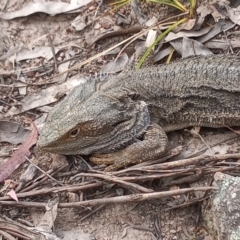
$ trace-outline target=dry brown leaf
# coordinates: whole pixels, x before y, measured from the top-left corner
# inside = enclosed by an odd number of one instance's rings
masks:
[[[229,30],[233,28],[234,26],[234,25],[231,21],[227,20],[219,22],[218,22],[214,24],[213,28],[206,34],[197,38],[196,40],[197,40],[202,43],[204,43],[216,36],[218,34],[226,30]]]
[[[226,5],[225,7],[227,10],[229,17],[231,21],[238,25],[240,25],[240,5],[236,8],[232,8]]]
[[[233,49],[239,48],[240,46],[240,40],[238,39],[228,40],[230,41],[223,40],[219,40],[215,39],[217,40],[212,40],[204,44],[207,48],[214,49],[230,50],[228,49],[231,47]]]
[[[209,3],[210,2],[202,1],[199,7],[197,8],[196,12],[197,12],[199,16],[198,23],[200,22],[203,23],[207,15],[212,15],[212,18],[213,16],[215,22],[219,22],[219,20],[224,19],[225,19],[225,16],[221,14],[214,5],[214,2]],[[217,6],[221,5],[218,1],[218,4],[215,0],[215,4],[217,4],[218,5]]]
[[[32,50],[27,50],[25,49],[20,51],[13,57],[16,61],[20,61],[28,59],[32,59],[40,57],[47,58],[45,59],[50,60],[53,56],[52,52],[50,47],[36,47]],[[60,51],[60,48],[56,48],[54,49],[56,54]]]
[[[162,50],[156,53],[154,57],[154,62],[157,62],[161,60],[165,57],[169,55],[172,51],[173,49],[172,47],[168,47],[168,48]]]
[[[201,55],[209,55],[213,53],[201,43],[195,40],[185,37],[182,38],[184,39],[178,39],[170,42],[171,44],[177,52],[179,52],[182,56],[184,58],[192,56]]]
[[[18,199],[16,193],[12,188],[7,194],[9,196],[14,200],[17,202],[18,202]]]
[[[125,68],[127,64],[129,59],[127,54],[125,53],[123,53],[117,60],[113,60],[105,65],[103,66],[102,71],[104,73],[116,73],[121,71]]]
[[[182,24],[178,27],[173,30],[173,32],[179,32],[181,30],[188,30],[188,31],[192,29],[194,28],[192,27],[194,27],[196,23],[196,19],[189,19],[188,21]]]
[[[31,153],[29,150],[36,142],[38,137],[38,133],[37,129],[33,123],[32,124],[32,132],[31,132],[26,140],[13,155],[12,157],[11,157],[4,163],[0,166],[0,182],[1,182],[11,175],[15,169],[16,170],[24,161],[25,163],[25,157],[29,157]]]
[[[167,42],[177,39],[184,37],[199,37],[204,35],[208,33],[213,27],[212,26],[209,26],[205,27],[198,31],[192,30],[194,31],[189,31],[183,30],[177,33],[170,32],[166,38],[165,37],[165,42]]]
[[[75,31],[80,31],[82,30],[87,26],[86,21],[87,18],[81,15],[78,16],[72,21],[71,26],[75,28],[77,30]]]
[[[38,2],[26,4],[24,7],[17,11],[13,12],[8,12],[1,15],[0,18],[7,20],[9,20],[20,17],[25,17],[30,15],[34,13],[41,12],[46,13],[53,16],[54,15],[71,11],[79,8],[91,2],[93,0],[83,0],[79,1],[71,1],[71,3],[59,2]]]
[[[6,142],[14,144],[18,144],[24,142],[29,134],[30,134],[30,130],[28,129],[23,128],[22,126],[16,123],[7,121],[0,121],[0,142]]]
[[[148,16],[147,16],[143,13],[141,7],[140,9],[139,4],[136,0],[132,0],[131,2],[131,6],[132,10],[134,13],[138,21],[141,25],[145,24],[149,19],[148,20]]]
[[[219,22],[220,20],[224,20],[226,17],[219,12],[214,5],[209,5],[209,7],[211,10],[211,14],[214,19],[215,22]]]
[[[182,58],[191,57],[189,56],[204,55],[209,55],[213,54],[210,50],[201,43],[195,40],[185,37],[183,37],[181,49]]]
[[[75,75],[74,77],[69,79],[64,83],[51,86],[45,89],[40,90],[39,92],[31,93],[24,97],[21,101],[22,106],[21,109],[12,107],[5,115],[6,117],[24,112],[28,110],[43,106],[48,104],[56,102],[58,100],[55,96],[60,93],[64,94],[69,92],[72,88],[86,81],[86,79],[80,78],[81,77],[77,78],[76,77]]]

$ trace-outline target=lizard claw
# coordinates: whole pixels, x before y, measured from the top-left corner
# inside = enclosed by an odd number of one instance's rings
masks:
[[[109,165],[111,165],[107,167],[106,166],[105,171],[109,172],[111,171],[115,171],[128,165],[131,164],[132,161],[126,161],[127,158],[124,158],[123,154],[122,156],[122,151],[120,151],[116,152],[107,154],[94,154],[90,159],[91,162],[96,164],[98,165],[102,164]]]
[[[114,164],[114,163],[116,159],[115,160],[116,156],[115,158],[116,153],[111,153],[107,154],[95,154],[91,156],[93,157],[90,157],[90,161],[95,164],[99,165],[103,164],[107,165],[111,165]]]
[[[122,168],[134,163],[135,162],[134,159],[129,159],[131,158],[130,156],[126,157],[124,157],[124,153],[123,150],[117,152],[104,154],[94,154],[90,159],[91,162],[100,165],[100,164],[111,165],[105,168],[106,173],[107,172],[110,172],[118,170],[120,168]]]
[[[91,162],[96,164],[98,165],[102,164],[109,165],[111,165],[107,167],[106,166],[105,171],[109,172],[119,170],[117,169],[123,168],[129,165],[138,163],[139,161],[139,159],[131,158],[131,155],[125,154],[124,155],[124,150],[122,150],[117,152],[106,154],[94,154],[90,159]]]
[[[117,153],[103,154],[98,154],[97,156],[95,155],[92,157],[90,159],[91,162],[96,164],[98,165],[102,164],[109,165],[111,165],[107,167],[106,166],[105,171],[109,172],[111,171],[115,171],[130,164],[131,164],[131,160],[130,163],[124,159],[119,156],[119,152],[115,152]]]

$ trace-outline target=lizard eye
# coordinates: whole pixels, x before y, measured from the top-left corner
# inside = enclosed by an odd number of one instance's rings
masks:
[[[70,138],[74,138],[80,133],[80,129],[79,128],[75,128],[77,129],[73,129],[70,133],[69,136]]]

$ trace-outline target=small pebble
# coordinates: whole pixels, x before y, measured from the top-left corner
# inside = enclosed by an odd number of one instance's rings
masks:
[[[104,29],[108,29],[111,28],[111,24],[108,22],[106,21],[101,24],[101,25]]]
[[[99,28],[100,30],[101,26],[99,23],[96,23],[94,27],[94,29],[98,30]]]

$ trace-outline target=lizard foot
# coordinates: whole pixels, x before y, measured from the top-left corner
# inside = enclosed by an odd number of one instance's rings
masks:
[[[131,165],[154,159],[161,156],[165,153],[168,139],[164,130],[157,124],[153,123],[147,130],[143,137],[143,140],[139,140],[125,148],[119,151],[111,153],[105,154],[94,154],[90,159],[90,161],[96,164],[103,164],[110,165],[104,171],[115,171],[126,166]]]
[[[94,154],[90,159],[91,162],[96,164],[98,165],[102,164],[109,165],[111,165],[106,168],[105,167],[105,171],[113,171],[125,166],[126,162],[127,159],[122,159],[124,158],[123,154],[123,150],[118,151],[113,153],[103,154]]]

